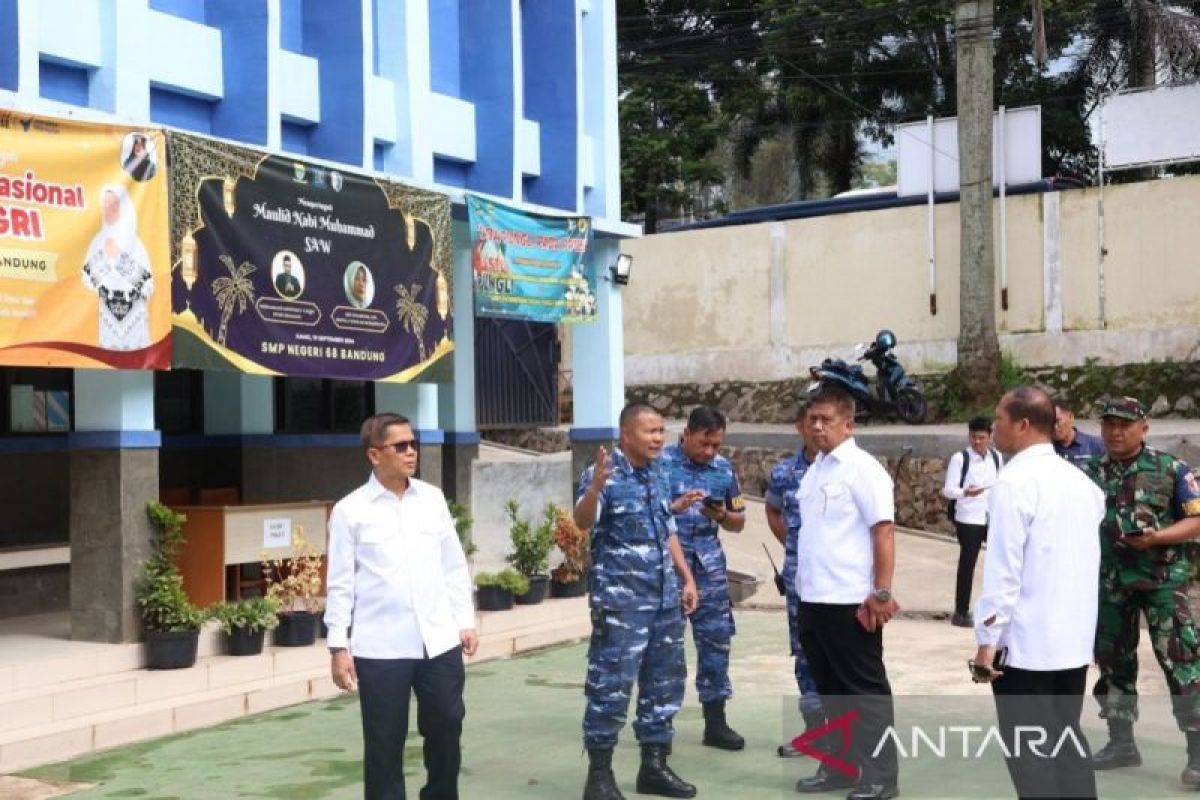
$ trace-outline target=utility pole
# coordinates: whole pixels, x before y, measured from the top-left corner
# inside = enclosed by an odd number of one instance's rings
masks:
[[[967,391],[968,408],[994,403],[1000,393],[999,374],[1000,353],[996,328],[996,302],[992,199],[993,55],[994,0],[959,0],[956,4],[957,105],[960,184],[960,326],[958,342],[958,375]]]

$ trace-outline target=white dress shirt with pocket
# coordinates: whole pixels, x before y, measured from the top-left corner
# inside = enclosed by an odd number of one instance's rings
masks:
[[[1008,649],[1006,664],[1024,670],[1053,671],[1082,667],[1092,662],[1098,604],[1100,551],[1099,526],[1105,512],[1105,495],[1082,471],[1056,455],[1051,444],[1036,444],[1018,453],[1007,464],[989,493],[989,538],[982,591],[975,608],[976,643]]]
[[[431,484],[411,478],[402,499],[381,484],[373,473],[367,483],[341,500],[332,511],[329,526],[326,621],[329,648],[347,647],[355,657],[379,659],[410,659],[433,658],[460,644],[460,631],[475,628],[471,581],[468,566],[442,491]]]
[[[798,564],[797,589],[802,602],[833,604],[860,604],[874,589],[874,573],[874,554],[871,528],[881,522],[895,521],[893,483],[885,469],[873,456],[859,448],[852,437],[827,454],[820,454],[805,474],[797,491],[802,522],[797,539]]]
[[[990,448],[986,454],[981,456],[974,448],[966,448],[969,462],[965,481],[962,481],[962,465],[963,451],[959,451],[952,455],[948,465],[942,495],[946,499],[955,501],[955,521],[965,524],[986,525],[988,521],[988,499],[986,491],[974,496],[966,496],[964,489],[972,486],[990,489],[995,483],[998,477],[997,461],[1002,468],[1004,462],[1001,456]]]

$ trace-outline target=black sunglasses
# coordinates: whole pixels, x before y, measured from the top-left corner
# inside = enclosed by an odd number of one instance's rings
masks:
[[[396,452],[402,454],[411,450],[415,452],[418,446],[416,439],[407,439],[391,443],[386,443],[378,446],[377,449],[391,448]]]

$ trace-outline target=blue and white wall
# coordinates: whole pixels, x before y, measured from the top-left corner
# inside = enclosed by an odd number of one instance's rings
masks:
[[[598,220],[619,220],[614,0],[0,0],[0,104],[24,110],[140,123],[151,122],[396,175],[423,185],[485,193],[533,205],[594,215]]]

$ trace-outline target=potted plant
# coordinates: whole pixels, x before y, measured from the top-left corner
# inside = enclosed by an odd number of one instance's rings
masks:
[[[451,500],[448,505],[460,543],[465,554],[468,558],[475,554],[478,549],[470,535],[473,524],[473,520],[466,507],[456,501]]]
[[[155,531],[152,553],[142,566],[142,573],[136,589],[136,599],[141,610],[147,649],[147,667],[151,669],[172,669],[191,667],[196,661],[199,630],[203,621],[203,612],[190,601],[184,590],[182,577],[176,565],[176,559],[184,540],[183,527],[186,517],[157,502],[149,502],[145,509]]]
[[[513,569],[509,568],[496,573],[482,572],[476,575],[474,581],[477,588],[476,597],[476,608],[481,611],[494,611],[507,610],[512,608],[515,595],[526,593],[529,589],[528,579]]]
[[[565,598],[582,596],[588,592],[588,582],[586,578],[589,556],[589,537],[587,532],[579,529],[575,524],[571,514],[562,508],[555,506],[554,541],[564,558],[551,572],[550,595],[556,598]]]
[[[513,551],[506,559],[514,569],[529,580],[529,589],[515,598],[518,604],[538,604],[546,598],[549,582],[548,568],[550,552],[553,546],[554,514],[555,505],[550,504],[546,507],[542,522],[535,526],[530,521],[520,517],[520,507],[516,500],[509,500],[504,506],[510,522],[510,535]]]
[[[209,619],[216,621],[227,638],[229,656],[256,655],[262,652],[266,630],[277,628],[279,607],[276,601],[269,597],[255,597],[232,602],[218,603],[208,610]]]
[[[279,624],[275,631],[274,643],[278,646],[308,646],[315,642],[317,618],[324,607],[324,599],[321,595],[322,585],[322,554],[304,536],[302,527],[297,526],[294,532],[292,545],[293,555],[289,558],[270,559],[264,552],[262,559],[264,576],[267,584],[266,596],[276,603],[279,610]]]

